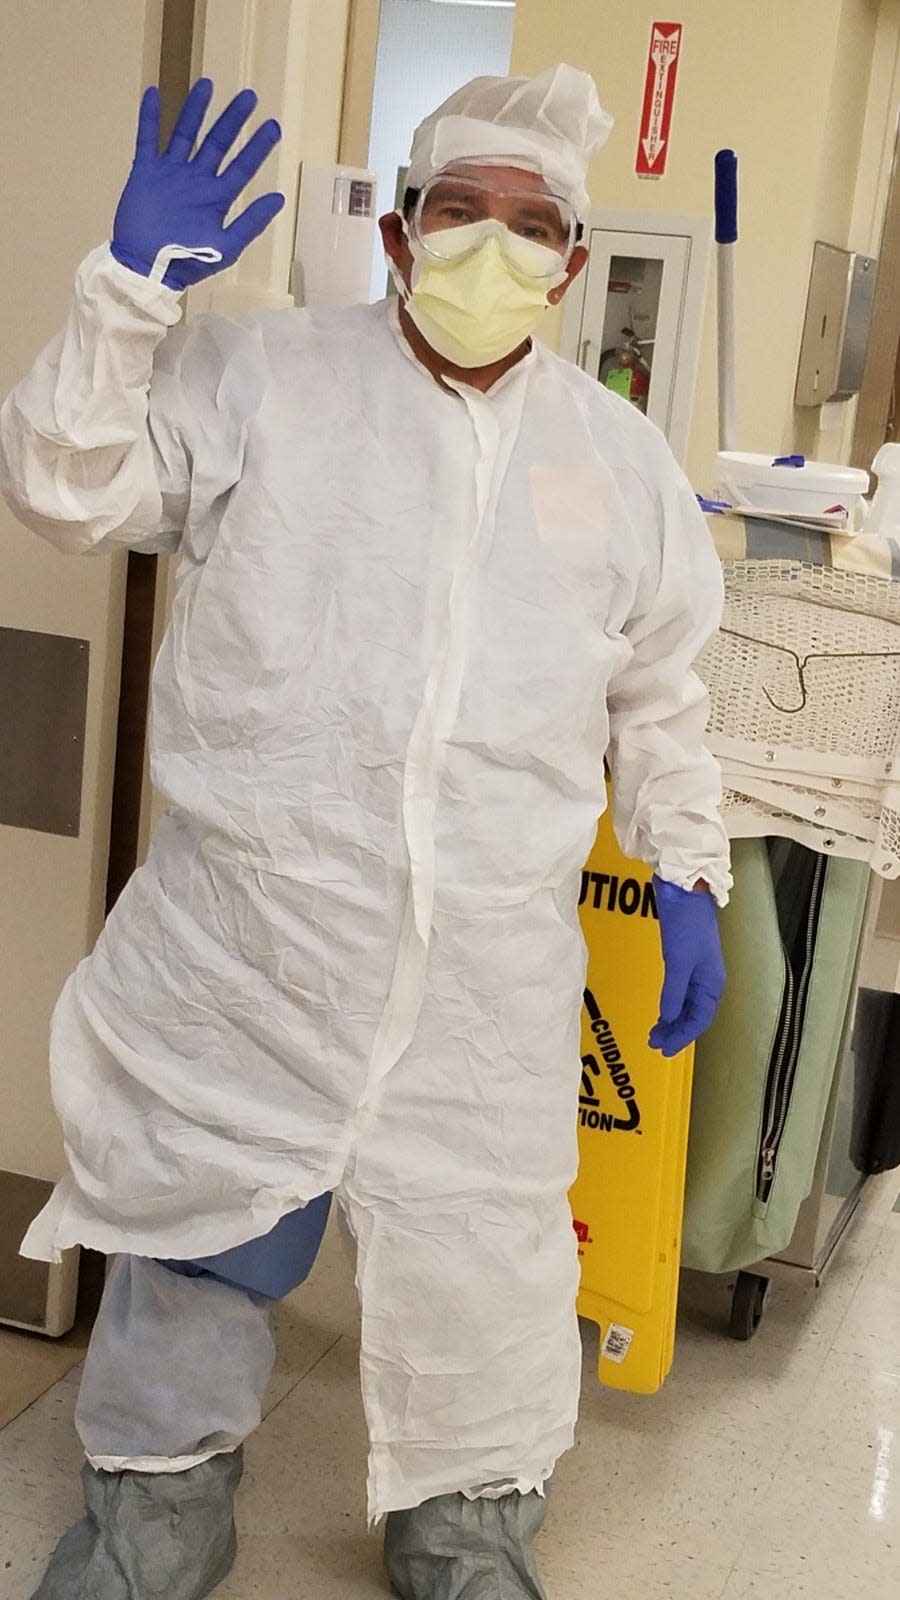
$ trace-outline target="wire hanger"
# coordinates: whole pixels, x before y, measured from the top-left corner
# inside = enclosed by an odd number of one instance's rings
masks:
[[[760,647],[777,651],[790,656],[796,666],[801,696],[800,705],[792,707],[779,705],[766,688],[762,685],[762,691],[772,707],[782,715],[796,715],[805,710],[808,703],[808,693],[806,679],[806,669],[809,663],[818,660],[839,660],[900,659],[900,651],[850,652],[814,652],[802,657],[789,647],[756,638],[724,626],[719,631],[724,634],[752,643]]]

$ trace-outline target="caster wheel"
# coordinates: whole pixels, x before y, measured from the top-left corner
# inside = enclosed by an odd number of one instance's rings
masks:
[[[768,1301],[770,1290],[770,1280],[756,1274],[740,1271],[733,1293],[729,1327],[730,1337],[744,1342],[754,1337],[761,1323]]]

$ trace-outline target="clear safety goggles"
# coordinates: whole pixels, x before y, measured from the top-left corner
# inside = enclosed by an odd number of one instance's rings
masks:
[[[538,279],[553,277],[568,266],[581,230],[573,207],[565,198],[524,188],[498,189],[478,178],[442,173],[429,178],[417,194],[409,224],[410,237],[436,260],[459,261],[474,253],[488,236],[495,235],[511,266],[524,275]]]

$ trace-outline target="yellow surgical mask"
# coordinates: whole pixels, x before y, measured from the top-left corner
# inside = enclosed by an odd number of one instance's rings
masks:
[[[466,368],[489,365],[511,353],[530,336],[548,302],[548,291],[565,281],[567,272],[555,250],[512,234],[502,223],[490,220],[450,229],[429,237],[439,252],[435,255],[414,239],[408,240],[414,263],[410,291],[404,290],[407,312],[430,346],[451,363]]]

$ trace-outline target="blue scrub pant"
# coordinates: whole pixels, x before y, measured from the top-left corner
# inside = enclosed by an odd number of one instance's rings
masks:
[[[219,1254],[185,1261],[165,1260],[160,1264],[185,1277],[210,1277],[219,1282],[276,1300],[283,1298],[307,1278],[318,1254],[330,1211],[331,1195],[326,1194],[310,1202],[304,1207],[284,1216],[268,1234]]]

